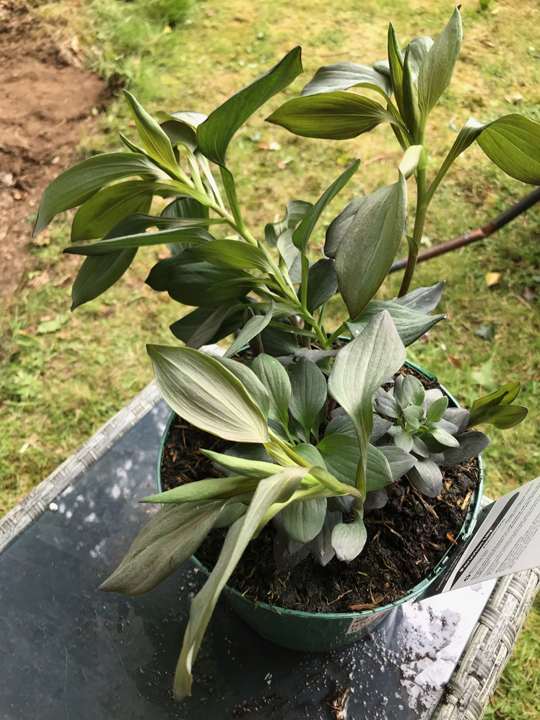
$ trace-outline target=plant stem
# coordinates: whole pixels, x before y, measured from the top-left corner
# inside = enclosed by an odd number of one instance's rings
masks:
[[[338,327],[338,328],[329,338],[325,340],[324,345],[324,349],[329,349],[332,345],[339,337],[341,333],[347,330],[345,323],[344,323]]]
[[[409,243],[409,251],[405,273],[402,282],[399,292],[398,297],[402,297],[408,292],[414,273],[417,261],[420,243],[422,238],[428,204],[426,197],[427,193],[427,174],[425,166],[418,168],[416,176],[417,190],[417,204],[415,221],[412,239]]]

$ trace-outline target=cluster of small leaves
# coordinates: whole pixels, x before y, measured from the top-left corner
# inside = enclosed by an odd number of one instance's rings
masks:
[[[465,409],[449,406],[449,399],[438,388],[425,391],[421,382],[412,374],[397,376],[393,385],[387,392],[380,387],[375,394],[373,402],[374,412],[386,426],[381,442],[389,442],[415,456],[416,462],[407,473],[408,480],[423,494],[429,497],[436,497],[441,494],[443,478],[440,467],[459,465],[479,455],[492,442],[485,434],[470,428],[483,423],[489,423],[500,429],[508,429],[520,423],[528,413],[526,408],[511,404],[520,391],[520,383],[510,383],[491,394],[475,401],[470,412]]]

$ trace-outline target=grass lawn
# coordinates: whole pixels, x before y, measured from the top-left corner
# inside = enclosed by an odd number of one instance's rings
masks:
[[[305,74],[251,118],[231,143],[228,159],[237,179],[239,197],[248,226],[256,233],[283,213],[288,199],[313,200],[356,157],[362,157],[361,169],[323,217],[315,237],[314,252],[322,247],[325,227],[350,199],[394,181],[400,153],[388,125],[354,140],[339,142],[300,139],[264,122],[264,117],[298,92],[320,65],[346,60],[369,64],[386,56],[386,27],[392,19],[402,42],[419,35],[438,35],[452,13],[452,3],[417,0],[343,0],[337,5],[314,0],[262,3],[251,0],[207,1],[193,8],[172,0],[126,3],[115,0],[84,0],[75,14],[71,2],[61,0],[38,7],[45,24],[65,25],[66,35],[77,36],[88,57],[88,65],[108,77],[117,71],[130,77],[130,89],[149,110],[194,110],[207,113],[276,62],[297,43],[303,46]],[[10,509],[153,377],[144,348],[145,342],[175,343],[167,327],[187,311],[143,283],[161,248],[141,250],[126,276],[110,292],[70,314],[70,285],[80,261],[61,252],[69,242],[70,212],[51,225],[48,245],[31,245],[39,268],[23,278],[16,293],[4,300],[2,334],[3,360],[2,488],[0,513]],[[527,421],[506,433],[488,429],[494,443],[485,453],[488,495],[495,498],[536,477],[540,463],[537,429],[540,421],[540,323],[537,298],[527,301],[520,295],[524,286],[540,288],[540,210],[538,206],[490,238],[419,266],[413,286],[448,281],[440,307],[449,317],[409,350],[409,358],[433,372],[465,404],[496,385],[520,379],[524,385],[521,402],[531,408]],[[540,121],[540,8],[535,0],[493,0],[483,12],[476,0],[463,4],[464,44],[453,82],[434,113],[427,131],[431,178],[459,130],[471,115],[483,122],[516,111]],[[455,163],[430,208],[424,241],[427,247],[479,227],[532,189],[506,177],[474,145]],[[540,606],[538,600],[485,717],[513,720],[540,718]],[[81,138],[79,156],[121,148],[117,130],[136,138],[124,100],[116,98],[100,118],[100,133]],[[394,297],[402,275],[388,279],[380,297]],[[480,326],[495,326],[495,341],[484,340],[475,333]],[[501,273],[500,282],[488,288],[486,273]],[[334,301],[328,316],[337,320],[343,309]]]

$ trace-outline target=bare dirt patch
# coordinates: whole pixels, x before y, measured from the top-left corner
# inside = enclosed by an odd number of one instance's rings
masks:
[[[0,108],[2,131],[0,147],[1,161],[0,259],[2,268],[2,294],[14,291],[28,271],[35,267],[36,262],[31,253],[31,225],[29,219],[37,210],[41,194],[50,181],[73,162],[74,149],[84,128],[90,128],[94,119],[91,108],[103,109],[107,99],[106,85],[97,75],[84,70],[75,41],[56,40],[44,33],[32,11],[21,2],[2,0],[0,6],[2,24],[0,34],[0,53],[2,65],[2,100]]]

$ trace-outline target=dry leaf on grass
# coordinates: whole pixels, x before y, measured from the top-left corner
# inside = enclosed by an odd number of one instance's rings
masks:
[[[502,273],[498,272],[490,272],[486,274],[485,278],[487,286],[490,287],[499,283],[502,277]]]

